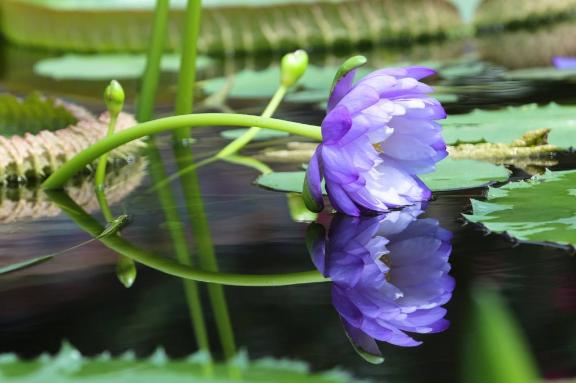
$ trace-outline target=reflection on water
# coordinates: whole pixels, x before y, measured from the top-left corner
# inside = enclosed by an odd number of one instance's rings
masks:
[[[353,217],[338,215],[333,219],[327,238],[317,238],[312,245],[312,258],[317,268],[332,281],[332,303],[340,315],[349,338],[357,348],[372,355],[381,355],[374,339],[400,346],[417,346],[422,343],[405,333],[431,333],[444,331],[449,323],[444,318],[446,311],[442,306],[450,300],[454,286],[454,279],[448,275],[450,268],[448,259],[452,249],[450,241],[452,236],[450,232],[440,227],[438,221],[430,218],[418,219],[422,211],[418,205],[382,215],[370,217]]]

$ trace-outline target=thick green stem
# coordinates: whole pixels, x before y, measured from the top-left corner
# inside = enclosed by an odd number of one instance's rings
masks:
[[[236,286],[283,286],[301,284],[325,282],[330,281],[316,270],[304,272],[281,274],[255,275],[226,273],[200,270],[148,252],[136,247],[121,237],[114,235],[99,238],[99,241],[112,250],[128,257],[144,265],[173,276],[195,281]],[[104,228],[99,222],[88,214],[62,191],[47,191],[46,194],[81,228],[93,236],[97,238]]]
[[[201,0],[188,0],[185,15],[184,29],[182,39],[182,50],[178,83],[178,87],[175,111],[176,115],[182,115],[191,113],[193,109],[194,93],[196,73],[197,42],[200,29],[201,15]],[[185,126],[174,131],[174,139],[179,143],[186,142],[189,138],[189,129]]]
[[[166,36],[170,4],[170,0],[157,0],[154,13],[149,50],[148,50],[145,70],[142,79],[142,85],[137,104],[137,121],[147,121],[152,118],[157,87]]]
[[[198,177],[196,171],[191,171],[182,176],[180,180],[191,227],[192,229],[201,267],[205,270],[216,272],[218,271],[218,266],[215,254],[214,247],[206,213],[201,195],[201,191]],[[236,352],[235,339],[229,314],[225,296],[223,286],[215,284],[209,284],[207,288],[223,350],[227,360],[233,359]],[[188,167],[192,164],[194,164],[192,152],[186,147],[177,144],[174,149],[177,164],[179,169]]]
[[[98,161],[97,168],[95,176],[95,185],[97,190],[105,188],[105,182],[106,170],[108,158],[108,153],[106,152],[100,157]],[[118,116],[114,114],[110,114],[110,120],[108,125],[107,136],[108,137],[112,136],[114,132]]]
[[[102,140],[88,148],[64,164],[43,183],[44,189],[60,189],[74,175],[103,154],[131,141],[162,132],[177,129],[188,126],[194,127],[214,125],[245,126],[245,127],[256,126],[275,130],[284,131],[297,135],[320,140],[321,136],[320,128],[316,126],[263,117],[238,114],[212,113],[196,114],[169,117],[142,123],[114,134]]]
[[[168,231],[171,238],[174,252],[178,261],[183,264],[188,265],[192,265],[192,261],[188,247],[186,237],[183,228],[184,226],[175,207],[176,205],[173,195],[170,189],[167,185],[163,185],[156,188],[159,202],[165,217]],[[210,354],[209,343],[199,288],[196,281],[184,280],[183,282],[191,320],[196,337],[199,349]],[[152,137],[148,145],[148,157],[150,161],[150,172],[153,180],[166,178],[166,174],[160,154]],[[213,367],[210,364],[206,365],[208,375],[212,373]]]
[[[215,157],[222,158],[235,154],[251,141],[262,128],[257,127],[251,127],[250,129],[223,148]],[[279,106],[287,91],[286,87],[281,84],[261,115],[263,117],[271,117]]]

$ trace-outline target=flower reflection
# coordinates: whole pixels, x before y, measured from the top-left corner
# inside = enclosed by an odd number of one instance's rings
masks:
[[[422,213],[419,207],[412,206],[400,211],[395,211],[384,215],[369,217],[354,217],[337,215],[332,222],[328,236],[314,240],[311,249],[313,261],[320,272],[332,279],[332,301],[342,320],[347,334],[355,347],[366,354],[381,355],[375,340],[384,341],[395,345],[408,347],[422,344],[406,333],[433,333],[445,330],[449,323],[444,317],[447,311],[441,306],[450,300],[454,286],[454,279],[448,275],[450,268],[448,261],[451,250],[451,233],[440,227],[437,220],[416,218]]]

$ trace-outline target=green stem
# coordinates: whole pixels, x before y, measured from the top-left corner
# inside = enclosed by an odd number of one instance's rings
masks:
[[[115,235],[99,238],[100,242],[110,249],[128,257],[144,265],[173,276],[195,281],[235,286],[264,286],[268,287],[325,282],[330,281],[316,270],[304,272],[277,274],[258,275],[225,273],[201,270],[187,265],[183,265],[170,259],[153,254],[136,247],[123,238]],[[97,238],[104,228],[98,221],[88,214],[62,191],[47,191],[46,194],[81,228],[93,236]]]
[[[219,160],[215,157],[209,157],[197,162],[196,162],[186,166],[172,175],[168,176],[161,180],[155,183],[148,191],[153,191],[160,187],[164,187],[175,180],[178,179],[185,174],[196,170],[201,167],[209,164]]]
[[[169,11],[170,0],[157,0],[155,9],[149,49],[147,55],[146,65],[142,80],[142,86],[138,101],[137,110],[137,121],[147,121],[152,118],[157,87],[165,41],[166,37]]]
[[[95,185],[97,190],[105,188],[105,180],[106,170],[108,158],[108,153],[104,153],[98,160],[97,168],[95,178]],[[107,138],[112,136],[114,132],[116,124],[117,119],[117,115],[110,113],[110,120],[108,126],[107,134]]]
[[[116,133],[96,143],[65,163],[42,184],[45,189],[60,189],[74,175],[103,154],[131,141],[162,132],[177,129],[188,126],[195,127],[213,125],[243,126],[247,127],[256,126],[275,130],[284,131],[297,135],[320,140],[321,136],[320,128],[316,126],[263,117],[239,114],[211,113],[204,114],[194,114],[168,117],[138,124],[132,127]]]
[[[250,129],[223,148],[220,152],[216,154],[216,158],[223,158],[236,153],[249,143],[262,128],[257,127],[251,127]],[[261,115],[263,117],[271,117],[279,106],[287,91],[287,87],[280,85],[274,95]]]
[[[187,211],[190,218],[190,223],[199,257],[201,267],[205,270],[217,272],[218,268],[211,232],[208,224],[208,220],[201,195],[201,190],[197,174],[194,170],[181,177],[181,184]],[[207,287],[213,310],[216,323],[222,346],[226,359],[229,360],[235,356],[236,350],[235,341],[223,287],[221,285],[209,284]],[[177,144],[174,149],[178,168],[184,168],[194,164],[192,152],[187,148]]]
[[[184,29],[182,37],[182,50],[178,83],[175,111],[176,115],[182,115],[191,113],[193,109],[194,93],[196,73],[197,42],[200,29],[201,11],[201,0],[188,0],[185,15]],[[185,126],[174,131],[174,139],[179,143],[186,142],[189,138],[189,129]]]
[[[183,229],[183,225],[175,208],[176,204],[171,191],[166,185],[161,185],[156,188],[157,195],[167,224],[167,228],[171,238],[173,247],[177,260],[181,263],[187,265],[192,265],[192,261],[188,247],[186,237]],[[199,289],[197,282],[190,280],[184,280],[183,284],[188,305],[189,313],[199,349],[208,353],[210,352],[207,332]],[[150,161],[150,172],[153,179],[164,179],[166,174],[160,154],[152,137],[148,145],[148,157]],[[209,375],[212,373],[213,367],[209,364],[205,366]]]
[[[111,223],[114,219],[114,217],[106,197],[105,192],[102,188],[97,188],[96,190],[96,194],[99,205],[106,222]]]
[[[255,169],[256,170],[263,174],[269,173],[273,171],[269,166],[262,162],[252,157],[247,156],[235,155],[230,155],[222,159],[224,161],[235,164]]]

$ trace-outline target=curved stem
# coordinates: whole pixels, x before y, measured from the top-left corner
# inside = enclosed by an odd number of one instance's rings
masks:
[[[211,283],[218,283],[223,285],[242,286],[265,286],[269,287],[324,282],[330,281],[316,270],[296,273],[256,275],[226,273],[200,270],[148,252],[134,246],[123,238],[115,235],[99,238],[100,242],[110,249],[142,264],[168,274],[185,279]],[[96,238],[104,229],[98,221],[88,214],[62,191],[46,191],[47,195],[80,227]]]
[[[255,126],[282,131],[315,139],[321,140],[321,132],[320,127],[270,118],[238,114],[204,113],[206,114],[193,114],[169,117],[142,123],[114,134],[98,142],[80,153],[63,165],[46,180],[43,184],[44,189],[59,189],[74,175],[103,154],[131,141],[155,134],[188,126],[193,127],[212,125],[222,125],[250,127]]]

